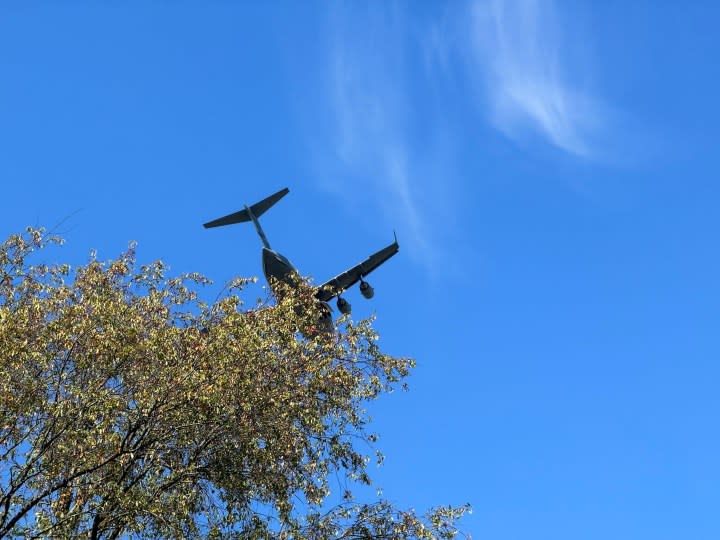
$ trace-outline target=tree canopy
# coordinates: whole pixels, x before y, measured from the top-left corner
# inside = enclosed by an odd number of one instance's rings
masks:
[[[423,515],[396,508],[386,500],[358,503],[350,493],[328,505],[328,496],[338,475],[348,483],[370,484],[367,452],[374,447],[375,436],[368,432],[364,403],[403,383],[414,361],[381,352],[370,321],[340,320],[336,334],[309,331],[321,315],[311,287],[302,283],[271,303],[244,308],[240,293],[248,280],[237,279],[215,303],[203,303],[197,294],[208,279],[196,274],[167,278],[163,262],[137,265],[133,247],[116,259],[100,263],[94,256],[82,267],[34,262],[43,246],[61,241],[35,229],[11,236],[0,247],[0,536],[72,538],[208,538],[219,537],[323,539],[376,538],[452,538],[457,532],[455,522],[467,508],[438,507]]]

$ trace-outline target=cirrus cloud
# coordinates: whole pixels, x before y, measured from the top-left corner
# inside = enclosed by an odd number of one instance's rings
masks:
[[[598,157],[602,150],[600,141],[605,137],[612,116],[608,107],[580,83],[581,77],[569,63],[558,15],[551,0],[488,0],[473,3],[471,7],[472,33],[471,40],[474,57],[488,95],[491,119],[495,126],[509,137],[517,140],[525,137],[528,129],[536,132],[557,148],[577,156],[587,158]]]

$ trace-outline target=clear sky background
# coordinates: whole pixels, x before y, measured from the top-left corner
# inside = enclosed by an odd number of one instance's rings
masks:
[[[3,196],[2,237],[30,225],[59,226],[68,243],[58,257],[79,265],[95,247],[100,258],[115,257],[136,239],[140,261],[163,258],[175,273],[200,270],[220,286],[233,275],[260,275],[260,242],[250,225],[205,231],[200,225],[287,186],[292,192],[261,219],[271,244],[318,281],[324,281],[399,236],[401,252],[370,277],[377,297],[367,302],[354,290],[347,295],[359,317],[375,313],[386,351],[418,359],[409,390],[384,397],[371,407],[386,462],[373,476],[387,498],[401,507],[471,503],[475,509],[462,528],[482,539],[720,539],[719,254],[719,151],[718,3],[709,1],[558,2],[532,1],[316,3],[174,2],[33,2],[4,0],[0,5],[0,184]],[[259,283],[251,295],[264,295]]]

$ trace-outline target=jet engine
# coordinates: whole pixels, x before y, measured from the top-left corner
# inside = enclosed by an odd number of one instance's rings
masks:
[[[373,287],[370,286],[370,284],[362,280],[361,279],[360,287],[360,291],[363,296],[367,299],[371,299],[374,295],[374,291]]]
[[[351,313],[351,304],[347,301],[341,297],[337,297],[337,302],[336,304],[338,309],[343,315],[347,315]]]

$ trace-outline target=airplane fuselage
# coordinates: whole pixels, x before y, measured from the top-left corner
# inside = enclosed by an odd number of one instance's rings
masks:
[[[264,247],[262,253],[262,265],[264,274],[268,283],[276,296],[278,295],[275,284],[279,282],[283,282],[293,287],[295,278],[299,277],[299,273],[292,263],[284,256],[268,247]],[[320,300],[315,300],[321,304],[321,313],[324,314],[318,322],[317,329],[326,332],[333,332],[332,318],[331,314],[332,310],[327,302]]]
[[[262,251],[262,265],[264,274],[269,284],[272,285],[274,281],[282,281],[291,285],[291,277],[298,274],[297,270],[288,259],[281,254],[265,246]]]

